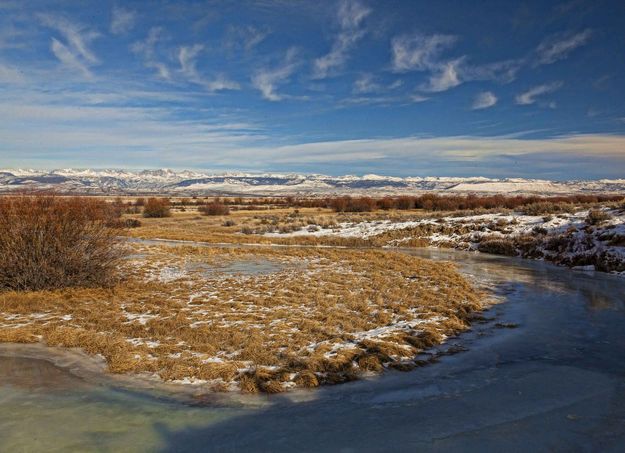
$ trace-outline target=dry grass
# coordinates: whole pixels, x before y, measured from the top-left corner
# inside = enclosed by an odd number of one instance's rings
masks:
[[[272,231],[281,232],[293,231],[301,228],[305,229],[312,225],[331,227],[342,222],[356,222],[379,220],[405,221],[422,218],[427,214],[419,211],[381,211],[369,213],[348,214],[336,213],[326,209],[315,208],[283,209],[272,209],[269,214],[265,211],[230,211],[229,218],[230,222],[224,222],[222,217],[202,216],[199,212],[189,209],[185,212],[176,212],[169,218],[142,219],[142,227],[133,229],[126,234],[134,237],[147,239],[154,238],[194,241],[213,243],[301,245],[313,245],[363,247],[385,245],[398,236],[400,232],[392,232],[376,238],[337,237],[333,236],[311,237],[306,236],[288,237],[269,237],[261,234]],[[414,245],[425,245],[422,242]],[[136,216],[126,216],[131,219]]]
[[[23,342],[43,341],[51,345],[82,348],[91,354],[102,354],[113,373],[151,373],[167,380],[195,379],[209,382],[218,390],[237,388],[245,392],[280,392],[295,386],[307,387],[344,382],[388,367],[406,369],[419,364],[414,359],[421,351],[468,327],[473,313],[483,308],[484,296],[460,275],[451,263],[439,263],[388,251],[298,249],[264,250],[176,247],[135,246],[135,257],[125,265],[126,281],[110,289],[72,289],[31,292],[7,292],[0,295],[0,341]],[[242,266],[263,272],[248,273],[236,271]]]

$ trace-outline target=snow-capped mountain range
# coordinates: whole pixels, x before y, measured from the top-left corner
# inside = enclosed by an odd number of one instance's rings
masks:
[[[214,174],[197,171],[175,171],[167,169],[135,171],[111,169],[61,169],[48,171],[21,169],[0,170],[0,192],[10,192],[24,190],[52,190],[65,193],[88,194],[149,194],[190,195],[327,195],[336,194],[369,195],[402,194],[429,191],[459,193],[499,193],[516,194],[523,193],[546,194],[581,193],[625,193],[625,179],[610,180],[562,181],[514,178],[498,179],[479,177],[397,177],[373,175],[355,176],[329,176],[316,174],[232,173]]]

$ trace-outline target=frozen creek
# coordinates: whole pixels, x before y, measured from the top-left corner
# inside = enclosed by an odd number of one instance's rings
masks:
[[[407,251],[428,258],[454,260],[468,276],[488,282],[506,301],[485,313],[492,321],[475,325],[473,330],[450,342],[469,349],[461,353],[442,357],[439,363],[407,373],[389,372],[379,377],[333,387],[269,396],[221,395],[198,401],[185,394],[157,389],[143,389],[124,382],[97,377],[97,371],[82,371],[75,361],[46,358],[26,346],[0,345],[0,451],[463,451],[625,451],[625,280],[611,275],[573,271],[539,262],[464,252],[423,249]],[[519,325],[515,328],[499,328],[495,325]]]

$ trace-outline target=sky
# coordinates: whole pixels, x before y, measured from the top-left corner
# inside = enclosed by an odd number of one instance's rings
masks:
[[[510,1],[330,0],[146,1],[0,0],[0,168],[161,168],[235,171],[414,176],[471,176],[570,179],[625,178],[625,1]]]

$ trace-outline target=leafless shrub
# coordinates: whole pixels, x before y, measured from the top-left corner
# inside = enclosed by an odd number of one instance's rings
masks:
[[[610,214],[602,210],[594,209],[595,210],[590,210],[586,218],[586,223],[590,225],[598,225],[610,219],[611,218]]]
[[[0,198],[0,290],[39,290],[81,286],[86,287],[108,286],[115,281],[116,270],[124,251],[117,238],[118,231],[110,226],[115,215],[110,205],[101,201],[84,198],[63,198],[50,195],[23,196]]]
[[[229,215],[230,211],[229,207],[222,203],[217,201],[211,203],[201,206],[197,210],[206,216],[218,216]]]
[[[566,212],[567,213],[573,212],[575,207],[571,203],[561,202],[558,203],[549,201],[542,201],[540,202],[532,203],[525,206],[523,208],[524,213],[528,215],[540,215]]]
[[[148,218],[160,218],[172,216],[171,215],[169,199],[159,198],[149,198],[145,203],[143,214],[143,217]]]

